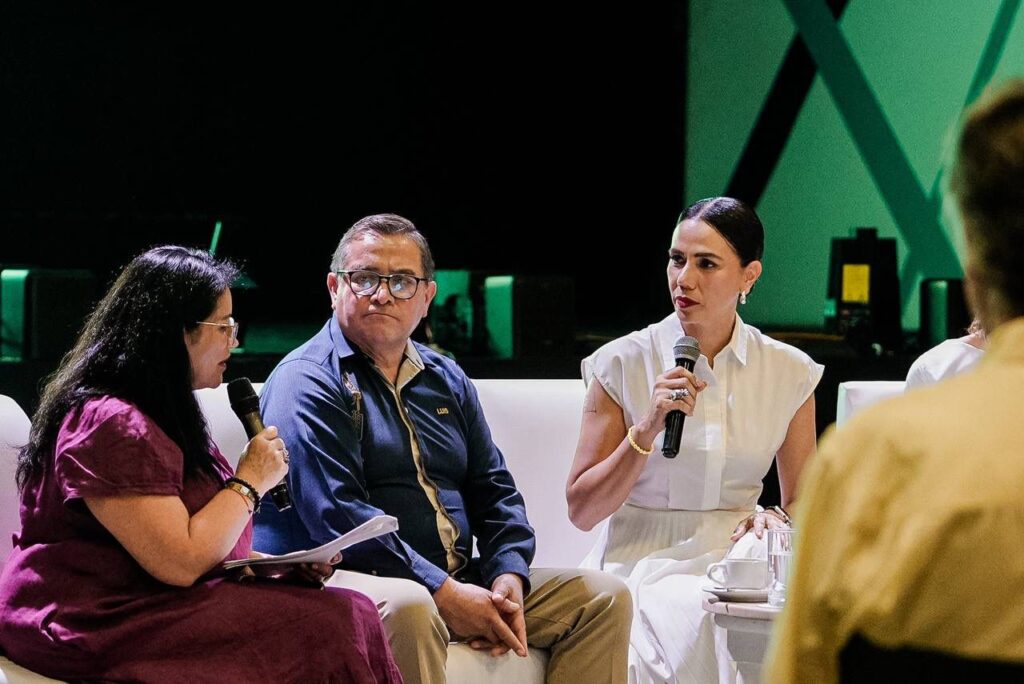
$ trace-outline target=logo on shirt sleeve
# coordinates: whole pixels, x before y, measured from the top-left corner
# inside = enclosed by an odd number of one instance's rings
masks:
[[[436,410],[437,415],[448,415],[450,410],[446,407],[437,407]]]

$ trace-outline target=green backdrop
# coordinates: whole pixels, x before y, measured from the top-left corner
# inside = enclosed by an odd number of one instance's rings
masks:
[[[904,329],[918,328],[918,286],[922,277],[960,277],[954,213],[943,209],[942,172],[959,113],[989,83],[1024,74],[1024,14],[1018,10],[1022,0],[849,0],[839,20],[834,19],[824,0],[693,0],[690,4],[685,202],[724,193],[791,43],[799,36],[807,45],[818,71],[756,207],[767,229],[764,276],[743,312],[745,319],[769,326],[820,326],[823,320],[830,238],[850,235],[856,226],[877,226],[880,236],[898,238]]]

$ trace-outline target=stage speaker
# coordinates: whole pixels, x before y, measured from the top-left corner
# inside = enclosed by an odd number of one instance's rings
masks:
[[[0,273],[0,356],[11,359],[32,360],[56,360],[69,351],[81,328],[85,318],[95,304],[96,282],[92,273],[85,270],[65,270],[34,268],[5,268]]]
[[[830,267],[825,312],[825,330],[842,336],[857,349],[867,349],[877,345],[886,350],[900,350],[903,344],[902,336],[899,283],[897,266],[896,243],[895,238],[878,238],[876,228],[857,228],[855,238],[833,238],[831,244]]]

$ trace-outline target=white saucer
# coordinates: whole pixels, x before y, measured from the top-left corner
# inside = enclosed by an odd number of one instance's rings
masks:
[[[768,589],[749,589],[733,588],[711,587],[704,587],[704,591],[710,592],[723,601],[742,602],[766,602],[768,598]]]

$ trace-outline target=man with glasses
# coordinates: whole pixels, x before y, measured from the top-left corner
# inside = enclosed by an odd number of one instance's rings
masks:
[[[326,281],[335,314],[317,335],[287,356],[272,373],[260,395],[264,419],[277,427],[290,452],[289,484],[294,506],[283,513],[264,506],[257,517],[254,548],[275,554],[319,546],[382,512],[399,518],[400,531],[348,549],[331,583],[361,591],[377,601],[396,661],[407,684],[444,681],[448,640],[459,639],[499,656],[511,650],[525,657],[527,644],[550,649],[548,682],[625,682],[631,607],[628,591],[622,582],[598,571],[530,569],[535,543],[521,497],[486,424],[472,383],[454,362],[409,339],[435,295],[434,264],[425,239],[408,219],[388,214],[366,217],[350,227],[339,243]]]

